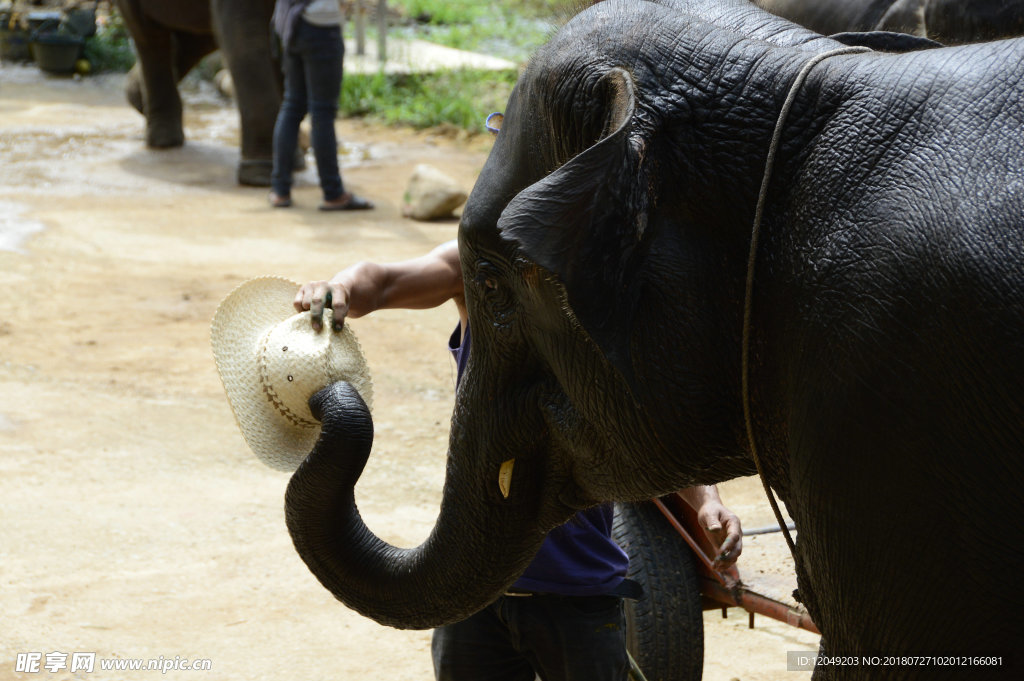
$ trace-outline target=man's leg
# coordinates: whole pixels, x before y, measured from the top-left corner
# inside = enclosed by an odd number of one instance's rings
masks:
[[[338,150],[335,123],[341,86],[344,50],[340,27],[309,27],[310,39],[308,50],[304,54],[306,73],[306,85],[311,123],[312,142],[322,193],[325,201],[334,201],[342,197],[344,191],[337,158]]]
[[[307,111],[307,98],[305,72],[302,57],[294,50],[286,49],[282,57],[282,63],[284,74],[284,96],[275,125],[273,136],[273,166],[271,180],[272,191],[279,197],[289,197],[292,185],[295,153],[298,143],[299,126]]]
[[[507,598],[501,599],[462,622],[435,629],[433,634],[432,651],[436,681],[534,681],[535,674],[529,663],[517,651],[516,635],[506,625],[507,608],[504,602]]]
[[[613,596],[573,597],[535,596],[523,599],[521,614],[515,625],[522,639],[521,649],[544,681],[626,681],[630,669],[625,642],[625,622],[621,598]]]

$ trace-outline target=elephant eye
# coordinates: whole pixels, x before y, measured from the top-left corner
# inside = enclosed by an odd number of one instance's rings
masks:
[[[493,266],[485,262],[478,263],[478,269],[474,281],[475,284],[483,288],[488,292],[493,292],[499,289],[498,283],[499,279]]]

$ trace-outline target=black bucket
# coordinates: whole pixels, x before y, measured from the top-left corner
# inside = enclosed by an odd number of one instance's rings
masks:
[[[6,62],[27,61],[30,59],[29,48],[29,38],[28,33],[20,30],[14,30],[0,29],[0,61]]]
[[[33,58],[39,68],[50,73],[67,74],[74,72],[75,68],[75,63],[81,53],[85,40],[80,36],[57,30],[45,31],[43,26],[32,33],[31,44]]]
[[[30,59],[29,50],[29,35],[15,14],[9,10],[1,10],[0,15],[0,61],[7,62],[25,61]]]

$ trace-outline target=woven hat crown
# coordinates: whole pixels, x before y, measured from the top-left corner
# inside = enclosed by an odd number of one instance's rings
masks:
[[[258,353],[258,362],[261,386],[267,397],[281,415],[298,427],[319,428],[319,424],[310,412],[308,401],[320,389],[338,380],[349,380],[369,406],[372,401],[372,386],[362,369],[363,363],[360,357],[333,341],[330,332],[312,333],[309,313],[299,313],[271,328],[265,336]],[[331,328],[332,320],[326,319],[325,328]],[[331,317],[329,310],[324,316]]]

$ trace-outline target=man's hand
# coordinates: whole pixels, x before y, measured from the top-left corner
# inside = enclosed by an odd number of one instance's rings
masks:
[[[340,331],[347,317],[357,318],[378,309],[388,281],[385,267],[372,263],[362,262],[345,269],[338,273],[330,280],[309,282],[301,286],[296,295],[294,302],[295,309],[300,312],[307,310],[311,311],[311,321],[313,329],[318,332],[323,328],[323,311],[329,307],[333,313],[333,331]]]
[[[728,509],[720,499],[716,486],[701,485],[681,490],[680,494],[697,513],[698,523],[718,549],[713,565],[716,570],[727,569],[735,564],[742,551],[742,528],[738,516]]]
[[[697,512],[698,522],[718,548],[718,552],[714,560],[714,569],[719,570],[724,570],[734,565],[742,551],[742,530],[739,518],[719,501],[709,500],[702,505]]]
[[[331,281],[312,281],[302,285],[296,295],[294,302],[295,309],[300,312],[307,310],[311,311],[311,320],[313,329],[318,332],[322,330],[323,324],[322,318],[324,309],[329,306],[333,311],[333,328],[336,332],[341,330],[349,309],[349,291],[342,283]]]

